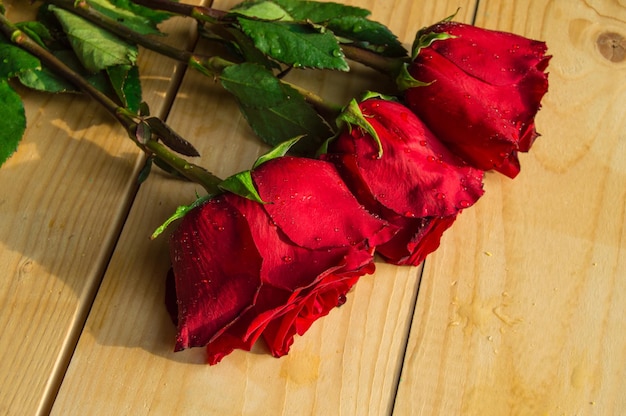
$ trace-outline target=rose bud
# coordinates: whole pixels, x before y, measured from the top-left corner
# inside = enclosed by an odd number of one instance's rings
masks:
[[[349,187],[367,209],[401,229],[389,242],[377,246],[377,251],[391,263],[417,265],[431,252],[438,247],[441,235],[453,222],[458,212],[474,204],[483,193],[482,184],[483,172],[469,166],[460,158],[448,150],[428,129],[423,122],[402,104],[381,99],[369,99],[360,103],[353,113],[360,111],[362,116],[351,117],[360,127],[345,128],[340,136],[329,144],[327,153],[323,157],[337,165]]]
[[[539,109],[541,100],[548,88],[546,69],[551,56],[545,56],[546,44],[509,33],[487,30],[464,24],[446,21],[420,31],[416,38],[414,58],[408,69],[410,76],[424,85],[411,87],[405,91],[407,104],[449,148],[475,167],[484,170],[494,169],[510,177],[515,177],[520,171],[517,152],[527,152],[538,135],[535,129],[534,117]],[[440,40],[431,40],[440,35]]]
[[[261,335],[274,356],[286,355],[296,333],[302,335],[314,321],[345,301],[345,296],[360,276],[374,271],[373,256],[374,246],[388,240],[398,230],[365,210],[349,191],[332,164],[318,160],[283,157],[265,162],[251,172],[251,177],[264,204],[227,192],[190,211],[182,220],[170,241],[174,284],[168,294],[178,328],[176,350],[207,345],[209,364],[215,364],[234,349],[249,350]]]

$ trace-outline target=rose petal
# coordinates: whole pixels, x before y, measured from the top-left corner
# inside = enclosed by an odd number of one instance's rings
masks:
[[[515,155],[523,136],[531,129],[529,138],[533,136],[534,128],[533,118],[539,107],[541,98],[547,87],[547,82],[543,76],[534,71],[530,71],[521,82],[525,85],[539,80],[541,84],[531,90],[515,85],[497,86],[486,84],[462,71],[455,65],[440,55],[431,51],[423,51],[421,59],[414,62],[410,68],[412,76],[425,82],[433,82],[427,86],[411,88],[405,94],[409,106],[451,150],[459,155],[474,166],[483,170],[498,169],[509,161],[517,162]],[[526,149],[529,147],[526,142],[522,147]]]
[[[319,160],[285,157],[267,161],[251,173],[262,200],[269,203],[263,206],[278,226],[289,238],[299,246],[314,249],[329,247],[338,247],[362,244],[373,246],[389,239],[395,231],[383,221],[374,217],[361,206],[350,192],[332,164]]]
[[[219,197],[193,210],[186,215],[170,238],[170,248],[175,278],[176,294],[178,306],[178,332],[176,350],[205,345],[225,326],[229,324],[251,305],[261,283],[259,276],[262,260],[256,249],[246,221],[224,198]]]
[[[444,216],[456,214],[460,209],[469,207],[483,194],[482,183],[482,172],[468,166],[459,158],[451,153],[409,109],[398,103],[381,100],[368,100],[360,104],[362,112],[379,136],[383,147],[383,157],[377,158],[377,145],[370,136],[357,129],[345,133],[335,142],[354,141],[354,155],[363,187],[366,186],[374,198],[384,206],[405,217]]]
[[[536,70],[543,71],[547,66],[549,59],[545,54],[547,49],[545,42],[532,40],[512,33],[489,30],[457,22],[443,22],[425,30],[427,32],[448,33],[454,37],[443,41],[437,41],[432,44],[432,48],[447,59],[454,63],[465,72],[488,83],[495,85],[506,85],[518,83],[526,75],[529,70]]]
[[[439,247],[442,234],[446,230],[452,225],[456,218],[456,214],[446,217],[412,218],[399,218],[394,222],[401,227],[401,231],[389,242],[377,247],[377,252],[385,258],[387,262],[399,265],[412,265],[417,266],[425,259],[427,255],[433,252]]]

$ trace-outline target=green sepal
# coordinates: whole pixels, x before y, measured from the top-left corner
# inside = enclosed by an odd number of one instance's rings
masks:
[[[241,172],[237,173],[223,180],[218,186],[221,189],[262,204],[266,203],[260,196],[254,184],[251,174],[251,170]],[[262,155],[254,162],[252,169],[254,169],[266,162],[286,155],[290,148],[300,140],[303,136],[299,136],[283,142]]]
[[[382,157],[383,153],[383,149],[381,141],[377,133],[371,124],[367,121],[360,108],[357,101],[354,98],[344,109],[341,114],[337,118],[337,124],[340,128],[345,124],[351,132],[352,126],[356,126],[364,130],[371,135],[377,144],[378,148],[378,158]]]
[[[412,53],[411,57],[413,60],[418,56],[421,49],[426,48],[430,46],[436,41],[444,40],[454,38],[454,36],[444,32],[442,33],[431,32],[425,33],[419,31],[417,34],[412,46]]]
[[[408,70],[409,64],[406,63],[401,66],[400,71],[395,80],[397,86],[400,91],[404,91],[410,88],[417,87],[427,86],[433,83],[431,82],[426,82],[420,81],[412,77]]]
[[[292,139],[284,141],[278,145],[268,152],[260,156],[255,162],[253,166],[253,169],[270,160],[280,157],[285,156],[292,146],[298,142],[304,136],[302,135]]]
[[[175,212],[161,225],[154,231],[150,238],[154,239],[164,232],[167,227],[173,222],[184,217],[185,215],[193,209],[200,206],[215,196],[215,195],[210,194],[202,197],[198,197],[192,204],[185,206],[181,206],[177,207]]]
[[[250,170],[241,172],[237,173],[223,180],[218,186],[221,189],[265,205],[254,185]]]

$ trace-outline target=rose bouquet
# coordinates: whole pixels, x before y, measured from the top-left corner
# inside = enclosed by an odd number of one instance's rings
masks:
[[[206,190],[189,205],[182,205],[152,236],[157,237],[165,227],[176,224],[169,241],[172,267],[166,278],[166,306],[178,329],[174,348],[207,347],[209,364],[214,364],[235,349],[248,350],[262,337],[274,357],[287,354],[296,334],[303,335],[315,321],[346,301],[346,295],[361,276],[375,272],[375,256],[397,265],[418,265],[438,247],[441,236],[463,210],[469,208],[483,195],[483,171],[494,170],[514,178],[520,171],[518,152],[528,152],[538,135],[533,121],[548,86],[545,70],[549,60],[544,43],[446,20],[419,31],[409,52],[385,26],[368,19],[369,11],[336,3],[292,0],[247,0],[227,11],[164,0],[48,0],[40,6],[37,21],[15,23],[6,18],[0,2],[0,97],[7,116],[0,120],[0,164],[7,160],[18,145],[27,123],[14,83],[49,92],[83,92],[98,101],[125,129],[147,158],[139,180],[146,180],[155,165],[180,179],[196,182]],[[142,100],[136,58],[139,45],[178,60],[215,80],[234,97],[255,134],[269,149],[249,170],[221,179],[187,158],[199,156],[195,148],[158,117],[150,116],[148,106]],[[372,67],[372,91],[387,77],[397,85],[391,96],[369,91],[347,103],[335,104],[284,79],[288,71],[319,70],[349,71],[353,60]],[[168,46],[155,37],[160,22],[176,14],[197,20],[200,35],[215,46],[213,55],[203,56]]]

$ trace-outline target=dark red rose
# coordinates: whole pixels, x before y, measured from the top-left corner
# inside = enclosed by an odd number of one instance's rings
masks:
[[[376,218],[364,209],[349,191],[332,164],[319,160],[285,157],[265,162],[251,173],[264,205],[230,193],[218,196],[187,214],[171,237],[170,243],[175,293],[169,292],[170,297],[175,296],[177,309],[174,313],[178,327],[176,350],[207,345],[209,364],[215,364],[235,348],[249,350],[259,337],[264,337],[273,355],[280,356],[287,353],[295,335],[304,333],[314,321],[345,301],[345,296],[361,275],[374,272],[373,256],[374,246],[390,239],[397,230],[382,220]]]
[[[454,22],[444,22],[423,30],[417,35],[432,33],[448,33],[452,38],[434,41],[429,47],[422,48],[408,69],[412,77],[429,85],[409,88],[405,93],[408,106],[427,124],[432,131],[454,151],[475,167],[484,170],[494,169],[510,177],[515,177],[519,172],[518,152],[527,152],[538,135],[535,129],[534,118],[540,107],[540,102],[548,88],[546,69],[551,56],[546,56],[546,44],[509,33],[492,31]]]
[[[325,158],[336,163],[350,188],[360,201],[367,209],[401,229],[389,242],[377,245],[377,251],[392,263],[417,265],[422,262],[426,255],[438,247],[441,235],[453,222],[458,212],[474,204],[483,193],[482,184],[483,172],[469,166],[460,158],[452,153],[432,134],[421,120],[402,104],[380,99],[369,99],[358,105],[366,121],[373,127],[381,142],[383,153],[380,158],[378,145],[372,135],[361,128],[344,129],[343,133],[331,143]]]

